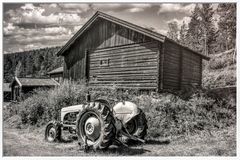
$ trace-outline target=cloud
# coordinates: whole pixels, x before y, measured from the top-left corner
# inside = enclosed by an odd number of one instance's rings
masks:
[[[14,11],[15,10],[11,10],[7,12],[10,18],[9,22],[14,23],[20,24],[21,23],[26,23],[45,24],[49,24],[68,23],[79,23],[83,20],[82,19],[77,13],[68,14],[70,13],[58,13],[56,14],[52,13],[48,15],[45,14],[45,8],[40,6],[39,7],[35,6],[32,4],[25,4],[25,5],[21,7],[21,8]],[[52,8],[54,6],[53,4]]]
[[[158,9],[158,14],[165,13],[177,12],[184,13],[189,15],[193,10],[195,6],[195,4],[190,4],[186,5],[180,4],[161,4],[159,10]]]
[[[161,29],[157,29],[156,32],[157,32],[166,36],[167,36],[167,34],[168,30]]]
[[[141,12],[148,8],[149,8],[153,5],[149,4],[92,4],[91,6],[93,10],[100,10],[106,12],[133,12],[131,13],[137,12]]]
[[[88,4],[78,4],[80,3],[76,4],[62,3],[60,3],[59,6],[64,9],[71,9],[78,10],[84,12],[88,11],[90,9],[90,5]]]
[[[13,26],[13,23],[6,23],[8,24],[4,24],[6,25],[3,30],[4,34],[8,35],[13,33],[13,32],[16,28],[17,27]]]
[[[131,8],[127,9],[127,11],[132,12],[141,12],[148,8],[149,8],[153,5],[149,4],[131,4],[129,7]]]
[[[177,22],[179,30],[180,28],[183,24],[183,22],[188,26],[189,21],[190,23],[191,18],[187,16],[186,16],[181,19],[177,19],[175,18],[171,20],[167,21],[167,23],[170,23],[175,21],[176,22]]]

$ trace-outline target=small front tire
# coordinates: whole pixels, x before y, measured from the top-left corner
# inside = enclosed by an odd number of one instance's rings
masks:
[[[59,142],[61,139],[61,124],[59,122],[55,121],[50,121],[47,125],[45,131],[45,140],[49,142]]]

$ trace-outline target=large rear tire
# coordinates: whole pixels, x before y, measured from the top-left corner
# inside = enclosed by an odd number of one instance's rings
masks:
[[[76,125],[76,130],[78,138],[78,142],[79,141],[81,145],[86,144],[85,140],[86,141],[88,146],[92,146],[94,150],[99,149],[105,149],[109,147],[112,143],[115,137],[116,130],[114,124],[115,121],[112,113],[107,105],[99,102],[92,102],[84,106],[83,112],[82,110],[78,115]]]

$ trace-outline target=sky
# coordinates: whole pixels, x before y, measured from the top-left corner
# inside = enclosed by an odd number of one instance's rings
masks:
[[[56,46],[61,46],[65,44],[82,26],[96,11],[100,11],[122,19],[140,26],[154,28],[155,31],[160,33],[166,35],[168,27],[168,23],[172,21],[177,21],[180,27],[184,20],[187,24],[190,20],[190,15],[196,5],[187,3],[181,4],[139,3],[133,4],[135,3],[99,3],[101,4],[93,3],[50,3],[3,3],[3,53],[9,53]]]

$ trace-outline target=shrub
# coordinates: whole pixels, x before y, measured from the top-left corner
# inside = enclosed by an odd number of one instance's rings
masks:
[[[209,130],[214,127],[221,128],[234,124],[235,124],[236,117],[231,117],[234,112],[233,110],[225,109],[226,105],[223,105],[222,101],[217,101],[210,98],[206,97],[202,94],[195,94],[187,101],[183,100],[178,97],[171,94],[165,94],[156,99],[146,95],[137,97],[138,104],[142,107],[147,117],[149,126],[148,133],[148,137],[156,137],[161,136],[163,137],[177,135],[181,135],[195,133],[202,130]]]
[[[112,105],[117,102],[123,99],[135,102],[145,113],[148,120],[148,137],[156,137],[160,136],[164,137],[174,135],[188,135],[203,130],[209,130],[213,128],[221,128],[236,124],[236,114],[235,107],[226,100],[218,100],[210,98],[204,93],[199,91],[194,94],[187,100],[182,100],[179,96],[168,93],[154,94],[142,94],[137,90],[129,90],[128,92],[117,89],[115,86],[104,88],[88,87],[82,82],[77,83],[71,82],[65,82],[60,86],[51,90],[36,90],[34,94],[18,104],[10,111],[8,111],[8,115],[11,116],[15,113],[20,115],[22,124],[31,125],[42,125],[53,119],[58,119],[60,116],[60,111],[62,107],[84,103],[85,103],[85,96],[88,91],[91,91],[91,95],[92,99],[103,98],[109,99]]]

